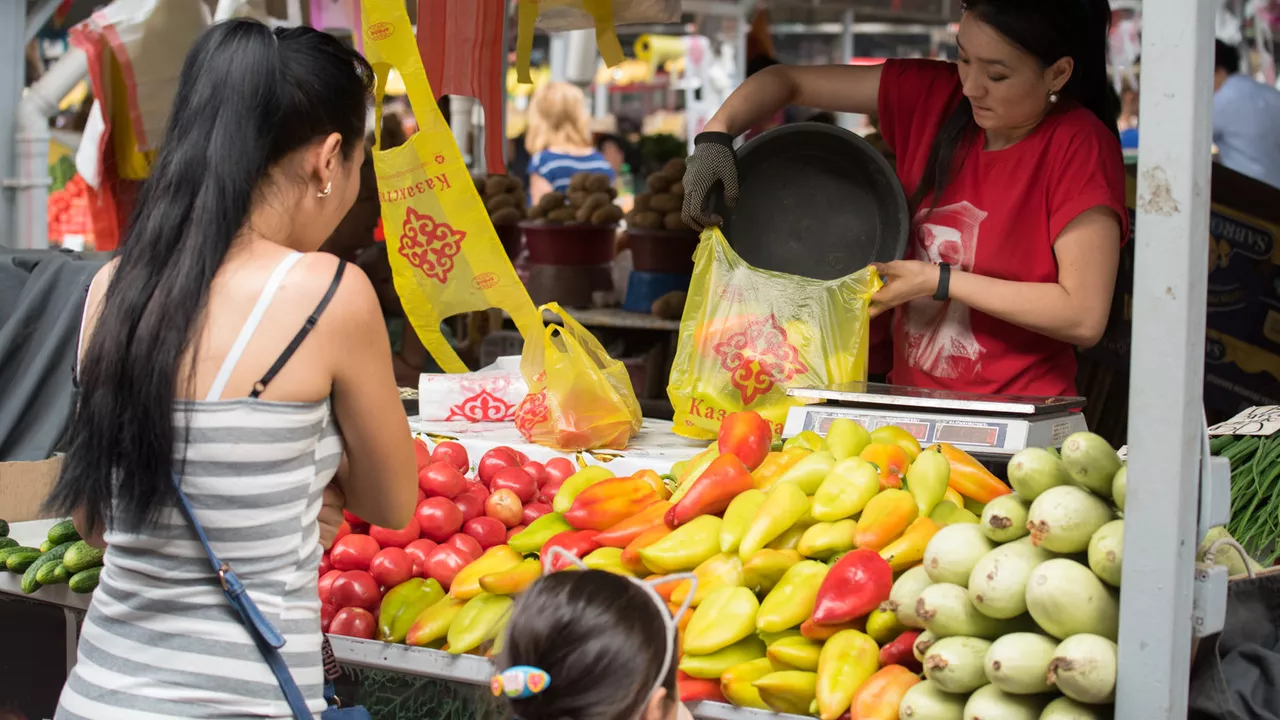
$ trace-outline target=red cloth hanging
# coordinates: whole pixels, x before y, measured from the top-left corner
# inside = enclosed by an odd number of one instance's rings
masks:
[[[417,42],[428,78],[437,100],[444,95],[456,95],[474,98],[480,102],[485,114],[485,163],[488,173],[505,174],[504,149],[505,145],[504,126],[505,66],[504,29],[507,21],[506,0],[418,0]]]

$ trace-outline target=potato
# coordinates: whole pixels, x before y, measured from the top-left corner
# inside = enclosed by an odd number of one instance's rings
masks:
[[[599,174],[589,175],[584,188],[593,193],[600,192],[607,192],[613,183],[607,175]]]
[[[568,223],[575,220],[575,211],[571,208],[567,207],[563,207],[548,212],[545,217],[550,222]]]
[[[598,209],[590,216],[589,220],[591,224],[600,225],[614,224],[620,221],[623,216],[622,210],[616,206],[612,205],[607,205]]]
[[[659,229],[663,227],[663,215],[652,211],[645,211],[636,213],[631,224],[638,228],[653,230]]]
[[[513,176],[504,176],[507,180],[507,192],[513,194],[523,194],[524,190],[524,185],[519,179]]]
[[[668,319],[681,319],[687,299],[687,293],[683,291],[673,291],[655,300],[651,306],[651,313],[659,318]]]
[[[646,184],[649,191],[655,194],[664,193],[677,181],[671,177],[658,172],[650,175],[646,178]]]
[[[542,196],[538,204],[543,210],[549,212],[564,206],[566,198],[564,194],[556,191],[551,191]]]
[[[610,186],[607,193],[611,201],[616,200],[619,194],[617,188],[614,186]]]
[[[690,229],[685,224],[679,211],[675,211],[664,216],[663,223],[665,229],[673,231]]]
[[[486,208],[490,214],[492,214],[504,209],[515,208],[518,204],[516,197],[508,194],[499,194],[497,195],[489,196],[485,203]]]
[[[570,182],[569,189],[572,190],[585,190],[591,173],[581,172],[573,175]]]
[[[567,194],[568,204],[575,209],[581,208],[586,202],[589,193],[584,190],[570,190]]]
[[[663,193],[665,194],[655,195],[651,200],[649,206],[652,211],[659,213],[664,214],[680,210],[683,203],[683,196],[679,196]]]
[[[518,224],[522,218],[520,211],[514,207],[507,207],[494,212],[491,216],[492,224],[496,226],[509,226]]]
[[[574,216],[576,221],[582,223],[588,223],[596,208],[591,206],[583,205],[582,207],[578,208],[574,211]]]
[[[675,178],[682,178],[686,170],[686,161],[682,158],[676,158],[667,162],[662,169],[662,174]]]
[[[683,197],[685,194],[685,188],[683,182],[675,182],[671,187],[668,192],[673,195]]]
[[[532,219],[539,220],[544,218],[547,212],[540,204],[529,209],[528,213],[528,217]]]
[[[607,192],[597,192],[589,195],[584,203],[584,207],[588,207],[599,208],[611,204],[611,199]]]
[[[653,196],[651,193],[643,192],[635,195],[633,203],[633,209],[636,211],[645,211],[650,209],[650,204]]]
[[[486,178],[479,175],[472,175],[472,181],[478,193],[483,197],[485,194]]]
[[[498,175],[489,175],[486,180],[483,195],[487,197],[497,196],[505,193],[507,188],[507,180],[506,176]]]

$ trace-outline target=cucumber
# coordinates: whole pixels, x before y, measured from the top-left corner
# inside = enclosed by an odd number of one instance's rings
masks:
[[[65,566],[73,575],[101,564],[104,553],[102,549],[94,548],[81,540],[74,543],[62,559]]]
[[[8,537],[0,537],[0,549],[3,549],[13,547],[18,547],[17,541],[12,538]]]
[[[76,573],[70,577],[68,584],[71,590],[76,593],[84,594],[92,592],[98,584],[101,567],[94,567]]]
[[[0,571],[6,570],[7,556],[23,550],[37,550],[34,548],[27,548],[19,545],[0,548]]]
[[[70,576],[60,562],[50,562],[41,566],[37,572],[36,577],[36,582],[42,586],[49,586],[64,583],[68,580]]]
[[[51,542],[51,541],[47,539],[42,541],[38,549],[42,553],[48,552],[50,550],[55,547],[55,543]]]
[[[55,563],[60,564],[63,557],[74,544],[74,541],[61,544],[40,555],[24,572],[21,583],[22,593],[29,594],[36,592],[40,586],[37,578],[40,571],[46,564]]]
[[[8,537],[9,533],[9,526],[8,522],[4,520],[0,520],[0,537]]]
[[[79,533],[76,531],[73,520],[68,519],[55,524],[48,532],[47,536],[50,543],[55,546],[81,539]]]
[[[6,556],[6,568],[11,572],[18,573],[25,572],[42,554],[38,549],[32,548],[19,548]]]

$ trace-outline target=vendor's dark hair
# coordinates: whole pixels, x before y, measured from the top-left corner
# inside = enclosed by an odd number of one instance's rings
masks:
[[[1240,70],[1240,54],[1237,48],[1230,45],[1220,40],[1215,40],[1215,69],[1221,69],[1225,71],[1229,74],[1237,74]]]
[[[1037,2],[1022,0],[965,0],[964,11],[997,31],[1005,38],[1036,58],[1047,67],[1066,56],[1074,60],[1074,70],[1060,94],[1063,99],[1074,101],[1088,109],[1118,137],[1117,121],[1118,104],[1109,88],[1106,62],[1111,15],[1109,0],[1044,0]],[[959,170],[968,144],[976,139],[977,131],[970,101],[963,96],[957,106],[945,120],[936,135],[924,172],[911,200],[912,207],[919,207],[931,194],[935,205]]]
[[[81,397],[70,430],[70,443],[64,469],[47,504],[64,512],[81,508],[90,527],[118,526],[127,531],[143,528],[155,520],[159,510],[174,501],[175,395],[189,390],[193,376],[180,377],[180,364],[199,332],[211,282],[247,218],[268,169],[291,153],[334,132],[343,136],[343,153],[348,159],[363,140],[373,70],[363,58],[331,36],[307,27],[273,30],[253,20],[233,20],[212,26],[195,41],[183,64],[166,133],[148,178],[142,185],[80,374]]]
[[[550,674],[550,687],[531,698],[510,701],[514,714],[522,720],[631,720],[644,709],[670,647],[663,633],[666,627],[656,600],[633,580],[599,570],[572,570],[552,574],[537,581],[516,603],[498,663],[499,670],[522,665],[538,667]],[[676,701],[676,664],[673,657],[663,681],[669,703]]]

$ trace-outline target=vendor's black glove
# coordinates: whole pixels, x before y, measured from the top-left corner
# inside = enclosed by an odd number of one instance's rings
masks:
[[[683,178],[684,192],[682,218],[685,223],[696,229],[722,225],[723,219],[711,211],[708,206],[711,194],[717,183],[722,184],[725,203],[730,208],[736,207],[739,195],[739,188],[735,153],[733,147],[733,137],[724,132],[705,132],[696,136],[694,154],[687,159],[685,174]]]

